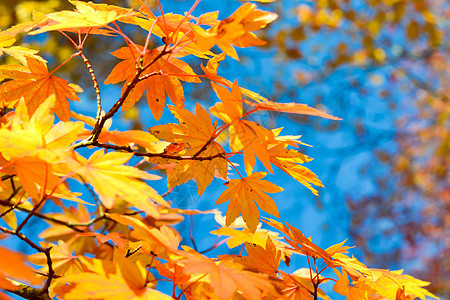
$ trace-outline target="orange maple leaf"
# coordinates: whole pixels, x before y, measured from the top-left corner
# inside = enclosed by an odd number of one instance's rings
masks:
[[[271,219],[267,219],[263,221],[272,227],[276,228],[286,235],[285,239],[293,248],[296,252],[316,258],[322,258],[326,265],[333,268],[337,267],[338,265],[333,259],[332,255],[315,244],[310,241],[310,239],[306,238],[300,230],[292,226],[287,223],[286,222],[287,226],[281,223]]]
[[[24,280],[32,284],[36,283],[36,276],[32,268],[25,264],[25,258],[22,254],[0,247],[0,289],[9,290],[15,290],[19,288],[6,278],[12,278],[18,280]],[[4,295],[0,293],[0,299]]]
[[[265,110],[282,112],[289,113],[307,115],[316,116],[329,119],[336,120],[342,120],[341,118],[335,117],[325,112],[308,106],[309,105],[294,102],[288,103],[282,103],[274,102],[269,100],[265,100],[264,102],[258,103],[246,101],[247,104],[254,106],[259,110]]]
[[[133,231],[131,233],[131,237],[137,239],[142,247],[143,250],[149,252],[151,251],[160,257],[165,257],[174,253],[177,253],[178,246],[181,241],[181,238],[177,232],[172,228],[164,224],[159,228],[151,228],[151,227],[135,217],[116,214],[108,214],[109,217],[121,224],[133,227]]]
[[[24,100],[19,101],[17,108],[14,114],[7,115],[6,122],[0,125],[0,152],[2,157],[8,162],[0,167],[3,172],[10,174],[17,174],[25,190],[35,199],[40,199],[43,195],[41,190],[51,191],[54,189],[58,193],[74,200],[71,193],[61,185],[60,173],[66,173],[59,165],[71,154],[67,149],[71,143],[75,141],[77,134],[82,130],[83,126],[81,122],[60,122],[54,125],[54,115],[51,110],[55,103],[55,97],[51,96],[47,101],[40,105],[32,116],[27,109]]]
[[[176,58],[172,57],[168,59],[161,57],[157,60],[157,56],[161,53],[158,49],[153,49],[144,55],[142,64],[146,69],[141,75],[142,80],[138,82],[123,104],[122,109],[125,111],[132,107],[141,97],[145,90],[147,90],[146,95],[148,104],[156,120],[159,120],[165,106],[165,95],[166,93],[175,105],[180,107],[184,107],[184,92],[180,80],[197,83],[201,82],[188,64]],[[123,91],[127,88],[127,84],[131,82],[136,74],[136,60],[141,54],[134,48],[123,47],[111,53],[113,56],[124,60],[117,64],[105,81],[105,84],[117,83],[127,81],[122,90]],[[144,49],[140,46],[137,46],[140,52]]]
[[[182,254],[187,258],[179,262],[184,264],[184,272],[187,274],[196,274],[200,275],[203,274],[207,276],[206,281],[214,290],[216,297],[223,300],[232,299],[233,295],[238,291],[241,292],[246,299],[262,299],[262,291],[269,293],[275,293],[274,287],[268,279],[268,278],[262,275],[243,270],[243,265],[230,261],[215,261],[212,259],[197,253],[191,253],[183,252]]]
[[[245,3],[240,7],[230,16],[211,28],[206,30],[197,25],[191,25],[194,31],[197,39],[197,43],[202,49],[207,50],[216,45],[226,54],[235,59],[238,60],[238,56],[233,46],[243,47],[247,47],[255,45],[262,45],[266,43],[256,37],[256,35],[251,31],[255,31],[265,27],[279,16],[275,13],[262,11],[257,9],[255,4]]]
[[[248,268],[255,271],[273,275],[278,273],[278,268],[281,258],[281,252],[277,250],[277,249],[270,237],[267,237],[265,248],[259,245],[254,244],[250,243],[246,243],[246,249],[248,256],[242,258],[243,264]]]
[[[274,136],[273,132],[264,128],[255,122],[242,119],[244,115],[243,110],[243,104],[242,95],[236,80],[232,88],[232,92],[225,88],[214,83],[211,84],[215,92],[222,102],[217,103],[209,109],[211,113],[226,123],[230,124],[229,129],[230,147],[233,152],[243,151],[244,157],[244,162],[247,173],[251,173],[256,161],[256,156],[270,172],[273,172],[270,162],[270,158],[268,152],[269,143],[274,143]]]
[[[245,178],[239,179],[234,179],[226,183],[227,188],[217,200],[215,204],[220,204],[230,200],[227,210],[226,217],[226,224],[229,225],[240,215],[242,209],[242,216],[244,220],[251,232],[255,232],[259,222],[259,213],[256,204],[264,211],[276,217],[279,217],[279,213],[273,199],[269,197],[266,193],[275,193],[283,191],[284,189],[266,180],[260,180],[268,173],[262,172],[258,172],[252,174]]]
[[[172,298],[156,290],[147,287],[148,281],[148,272],[145,267],[141,262],[134,262],[119,251],[114,251],[114,256],[113,261],[87,258],[82,257],[80,259],[85,271],[83,273],[64,276],[61,280],[69,283],[71,288],[65,290],[61,289],[62,298],[76,300],[101,299],[125,300],[142,299],[168,300]]]
[[[202,49],[195,41],[196,39],[195,34],[191,27],[193,25],[190,21],[196,21],[195,25],[204,25],[213,26],[220,22],[217,20],[218,12],[211,12],[203,14],[197,18],[192,17],[192,16],[168,13],[163,16],[156,17],[147,7],[142,7],[140,11],[142,15],[134,18],[136,24],[155,35],[162,38],[163,42],[167,45],[174,45],[170,48],[171,54],[179,57],[190,54],[206,59],[207,59],[215,54],[206,49]]]
[[[150,162],[161,164],[177,163],[168,174],[168,187],[172,188],[193,179],[197,182],[199,196],[212,181],[217,171],[219,176],[223,178],[227,178],[227,161],[219,154],[225,154],[223,148],[214,140],[216,132],[216,123],[212,124],[209,114],[197,103],[196,110],[196,116],[188,110],[182,108],[170,106],[170,109],[179,122],[179,124],[172,124],[160,125],[150,128],[151,133],[160,138],[175,145],[185,145],[180,150],[179,155],[196,157],[200,158],[196,160],[184,160],[180,161],[160,158],[150,159]],[[212,159],[200,159],[220,155]]]
[[[309,161],[312,159],[295,150],[291,149],[286,149],[289,145],[290,140],[284,141],[277,140],[278,143],[273,144],[269,145],[268,150],[268,154],[270,158],[270,162],[291,176],[296,180],[308,188],[314,195],[318,196],[318,191],[312,187],[312,184],[320,187],[324,187],[322,183],[318,178],[316,174],[311,171],[307,168],[301,165],[305,162]]]
[[[58,77],[54,76],[49,72],[45,63],[36,59],[31,57],[27,57],[26,62],[26,67],[18,65],[10,65],[0,70],[3,74],[5,78],[13,79],[0,85],[0,102],[9,102],[16,101],[23,97],[31,115],[50,95],[55,95],[56,100],[56,104],[54,109],[56,114],[62,121],[70,121],[70,108],[68,100],[80,101],[74,88],[69,85],[68,81]]]

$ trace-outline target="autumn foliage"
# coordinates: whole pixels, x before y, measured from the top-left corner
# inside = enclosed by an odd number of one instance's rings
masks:
[[[284,135],[282,128],[268,129],[247,117],[265,111],[315,116],[338,121],[337,117],[300,103],[283,103],[267,99],[233,81],[217,75],[220,63],[227,56],[239,60],[236,48],[264,45],[255,33],[275,20],[277,14],[258,9],[256,4],[246,2],[228,18],[219,21],[217,11],[195,16],[196,1],[186,14],[178,15],[152,9],[144,2],[136,9],[71,0],[74,11],[59,11],[48,14],[35,13],[34,20],[0,32],[0,54],[13,56],[19,63],[0,66],[0,210],[2,238],[15,237],[32,248],[37,253],[27,256],[0,246],[0,288],[28,299],[226,299],[328,299],[324,287],[350,299],[407,299],[435,297],[424,288],[428,283],[396,271],[369,268],[350,254],[345,242],[322,249],[295,227],[272,219],[260,217],[260,211],[280,219],[279,210],[270,195],[284,190],[270,181],[276,168],[286,173],[317,195],[321,180],[304,165],[312,159],[299,151],[300,136]],[[73,45],[73,54],[59,66],[76,59],[91,79],[96,98],[90,117],[71,111],[70,100],[77,101],[84,89],[57,76],[59,67],[49,71],[46,60],[34,50],[14,45],[17,36],[23,34],[34,35],[46,33],[64,35]],[[192,180],[196,182],[200,196],[216,177],[225,185],[215,204],[228,203],[225,218],[216,210],[202,211],[177,208],[152,189],[153,181],[161,179],[154,170],[139,167],[145,166],[164,171],[169,191]],[[121,94],[111,107],[105,108],[95,68],[83,51],[86,39],[95,39],[97,34],[123,40],[123,46],[110,52],[118,61],[106,78],[105,84],[115,84],[121,87]],[[156,122],[160,120],[164,111],[169,109],[177,123],[160,123],[147,131],[133,130],[124,131],[110,130],[111,123],[120,110],[130,110],[141,98],[145,98]],[[184,241],[173,226],[197,214],[214,214],[220,227],[210,233],[218,237],[208,250],[199,251],[194,241]],[[186,109],[183,84],[209,83],[219,100],[209,108],[197,103],[192,111]],[[32,218],[49,224],[36,240],[23,233]],[[133,26],[147,32],[146,42],[140,45],[122,30],[122,26]],[[280,264],[290,265],[291,256],[304,256],[305,267],[289,274],[282,270]],[[206,256],[210,251],[217,248],[228,254],[225,244],[230,248],[241,247],[239,255]],[[60,213],[43,213],[45,205],[59,207]],[[77,184],[86,185],[86,193],[79,193],[72,187]],[[200,66],[191,66],[191,56],[204,60]],[[171,288],[160,288],[162,281],[171,282]],[[129,164],[133,158],[143,159],[136,165]],[[153,38],[159,42],[159,46],[151,47]],[[243,165],[236,163],[243,157]]]

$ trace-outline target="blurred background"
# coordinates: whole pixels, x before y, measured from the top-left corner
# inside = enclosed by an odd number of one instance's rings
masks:
[[[278,13],[280,18],[257,35],[268,42],[265,46],[238,50],[240,62],[227,57],[219,69],[219,74],[274,101],[305,103],[344,119],[338,122],[312,117],[272,113],[252,114],[252,119],[270,128],[285,127],[284,134],[302,135],[302,141],[314,147],[303,150],[315,160],[305,165],[319,176],[325,186],[316,197],[305,188],[280,172],[266,179],[284,187],[285,191],[274,196],[283,220],[299,228],[316,243],[324,248],[348,238],[347,244],[358,246],[351,252],[369,266],[393,269],[404,269],[407,273],[431,282],[430,290],[444,299],[450,299],[450,178],[449,173],[450,151],[449,16],[449,3],[442,0],[323,0],[311,1],[279,0],[272,3],[259,3],[260,8]],[[72,9],[71,4],[63,0],[31,1],[2,0],[0,4],[0,28],[4,29],[12,25],[29,20],[34,9],[47,13],[61,9]],[[107,54],[125,45],[121,39],[94,36],[87,40],[85,53],[90,60],[101,83],[118,60]],[[215,201],[223,190],[222,181],[217,180],[199,199],[194,181],[178,187],[168,196],[175,207],[213,209]],[[49,69],[56,67],[74,52],[69,42],[59,33],[24,37],[23,42],[36,49],[49,61]],[[75,68],[81,61],[73,60],[60,70],[59,76],[82,86],[86,91],[80,95],[82,102],[71,105],[75,111],[95,117],[95,96],[86,68]],[[138,106],[121,115],[121,120],[114,123],[112,129],[145,129],[156,124],[145,102],[141,101]],[[205,12],[219,10],[219,20],[227,17],[243,3],[233,0],[202,0],[192,15],[197,16]],[[187,108],[199,102],[205,106],[218,100],[206,81],[201,85],[185,85]],[[196,216],[195,237],[200,248],[208,248],[216,238],[207,233],[216,228],[212,216]],[[163,11],[184,14],[194,1],[163,0]],[[122,87],[101,85],[106,110],[116,101]],[[124,25],[124,30],[138,43],[144,44],[146,33]],[[189,244],[189,223],[183,222],[177,228]],[[137,1],[101,1],[101,3],[138,7]],[[201,75],[201,60],[190,59],[191,66]],[[304,261],[293,261],[292,269],[303,267]],[[166,109],[162,121],[174,120]],[[162,183],[156,187],[163,194],[167,189]],[[1,56],[0,63],[10,63],[9,57]],[[149,1],[156,15],[160,13],[153,2]],[[162,41],[154,39],[155,47]],[[222,245],[221,254],[227,249]]]

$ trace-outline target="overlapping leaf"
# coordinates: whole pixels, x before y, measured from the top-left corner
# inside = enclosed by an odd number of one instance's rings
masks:
[[[163,110],[165,106],[165,93],[169,96],[173,103],[178,107],[184,107],[184,92],[180,80],[191,82],[200,82],[190,66],[185,62],[173,57],[167,59],[163,57],[157,58],[161,52],[157,49],[153,49],[144,55],[142,63],[145,70],[141,73],[141,78],[146,78],[138,82],[126,99],[122,107],[123,110],[127,110],[133,106],[141,97],[145,90],[148,104],[156,120],[160,119]],[[126,89],[128,84],[132,82],[136,74],[136,63],[140,53],[133,47],[123,47],[111,53],[114,57],[124,60],[116,65],[105,81],[105,84],[117,83],[126,81],[122,91]],[[140,51],[144,50],[139,46],[137,46]]]
[[[268,150],[268,144],[274,142],[274,136],[272,131],[266,129],[255,122],[241,119],[243,116],[242,95],[237,82],[234,82],[231,93],[227,88],[211,83],[214,90],[222,102],[217,103],[209,109],[211,113],[226,123],[230,124],[229,129],[230,147],[233,152],[243,151],[244,157],[244,161],[247,173],[251,173],[252,169],[256,162],[255,156],[262,162],[266,169],[272,172]]]
[[[7,290],[15,290],[17,287],[10,281],[6,278],[8,278],[27,281],[25,282],[33,284],[36,282],[36,276],[32,268],[25,264],[25,258],[22,254],[0,247],[0,288]],[[0,292],[0,297],[4,297],[3,296]]]
[[[68,100],[80,101],[74,88],[69,85],[68,81],[55,76],[49,72],[45,63],[29,56],[26,60],[26,68],[19,65],[8,65],[0,68],[0,73],[5,78],[13,79],[0,85],[0,102],[9,102],[16,101],[23,97],[31,114],[50,96],[54,95],[56,99],[55,112],[62,121],[70,121],[70,106]]]
[[[232,299],[233,295],[238,291],[247,299],[262,299],[263,291],[266,293],[276,294],[274,287],[268,279],[264,276],[243,270],[243,266],[237,263],[229,261],[214,261],[214,260],[197,253],[185,253],[186,259],[181,262],[185,265],[184,270],[185,273],[194,275],[197,274],[206,275],[208,284],[214,289],[215,296],[219,299]]]
[[[104,299],[125,300],[144,299],[167,300],[172,298],[156,290],[147,287],[147,280],[148,272],[144,266],[139,262],[136,263],[124,257],[122,252],[116,251],[114,255],[114,261],[110,261],[95,259],[80,259],[87,270],[81,274],[64,276],[64,280],[72,285],[69,290],[62,290],[64,299],[80,300],[87,299]]]
[[[87,183],[91,184],[99,195],[104,206],[111,209],[115,203],[117,198],[124,200],[151,215],[159,216],[159,211],[156,209],[154,201],[164,205],[168,205],[156,191],[144,182],[137,179],[155,180],[161,177],[152,175],[133,167],[124,165],[133,155],[128,153],[112,152],[103,155],[102,150],[97,150],[88,160],[77,154],[74,160],[69,162],[69,167],[76,173],[82,176]]]
[[[56,192],[69,198],[74,199],[68,191],[61,183],[60,176],[56,174],[64,171],[59,167],[70,154],[67,150],[71,143],[75,141],[77,134],[82,130],[83,126],[81,122],[60,122],[53,126],[54,116],[51,110],[55,103],[54,95],[38,107],[32,116],[28,111],[23,100],[20,101],[14,114],[8,115],[6,123],[0,125],[0,154],[8,161],[5,165],[0,166],[4,173],[19,175],[22,186],[35,200],[44,195],[41,193],[44,188],[49,192],[56,188]]]
[[[197,103],[196,110],[196,115],[185,109],[171,106],[170,108],[180,124],[172,124],[160,125],[150,128],[151,133],[160,138],[175,145],[185,144],[187,149],[182,148],[180,152],[176,151],[177,154],[188,157],[195,157],[196,159],[179,161],[167,159],[153,159],[150,161],[161,164],[177,162],[169,174],[169,188],[182,184],[192,179],[196,180],[200,196],[206,188],[211,182],[216,174],[216,169],[219,177],[227,178],[227,162],[220,154],[225,154],[221,146],[215,141],[216,125],[211,123],[211,119],[208,113]]]
[[[212,52],[199,46],[196,42],[196,38],[194,32],[191,27],[193,23],[189,23],[195,20],[197,26],[202,25],[215,26],[219,21],[217,20],[218,12],[212,12],[206,13],[196,18],[190,16],[177,14],[167,13],[163,16],[156,17],[146,6],[141,9],[142,16],[136,17],[134,19],[137,25],[138,25],[144,29],[150,31],[155,35],[163,39],[166,45],[173,45],[171,50],[174,55],[181,57],[188,54],[192,54],[198,57],[207,59],[215,54]]]
[[[191,25],[194,31],[197,39],[197,43],[202,49],[207,50],[216,45],[226,54],[238,60],[238,56],[233,46],[243,47],[247,47],[255,45],[263,45],[265,42],[257,38],[255,34],[251,31],[255,31],[265,27],[277,18],[277,14],[256,9],[256,4],[246,3],[240,7],[230,16],[211,28],[206,30],[199,26]]]
[[[30,57],[43,62],[47,62],[41,57],[36,54],[40,51],[31,49],[21,46],[12,46],[16,40],[16,34],[11,30],[6,30],[4,31],[0,31],[0,57],[4,53],[10,55],[18,60],[25,66],[27,57]],[[0,77],[1,79],[1,74]]]
[[[246,249],[248,256],[242,259],[243,264],[248,268],[255,271],[260,272],[271,275],[278,274],[278,268],[281,258],[281,252],[277,250],[277,249],[272,241],[268,236],[265,247],[250,243],[246,243]]]
[[[81,32],[86,28],[101,28],[114,21],[130,21],[131,17],[138,14],[131,9],[127,9],[112,5],[88,3],[83,1],[78,1],[70,1],[75,7],[75,11],[63,11],[47,14],[45,20],[36,25],[40,28],[29,33],[32,34],[38,34],[44,32],[58,30],[66,31],[65,30]],[[90,30],[89,33],[93,33],[108,34],[110,31]]]

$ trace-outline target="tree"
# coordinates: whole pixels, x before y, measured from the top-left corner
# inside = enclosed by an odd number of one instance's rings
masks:
[[[312,159],[299,151],[300,136],[282,135],[282,128],[269,129],[248,118],[263,111],[314,116],[335,120],[339,118],[304,104],[275,102],[218,75],[219,66],[226,56],[239,60],[235,47],[248,47],[265,44],[254,32],[265,27],[277,18],[277,14],[258,9],[254,3],[246,2],[227,18],[219,21],[217,11],[194,16],[197,0],[185,15],[165,13],[159,1],[160,16],[143,1],[138,10],[111,5],[72,1],[76,9],[44,14],[35,13],[33,20],[0,32],[0,51],[17,59],[19,63],[0,66],[0,155],[2,219],[4,223],[0,228],[4,235],[14,237],[31,247],[35,253],[27,257],[1,246],[0,288],[28,299],[165,299],[185,297],[189,299],[272,298],[308,299],[328,299],[322,288],[327,286],[350,299],[409,299],[433,295],[423,288],[429,284],[397,271],[370,268],[347,254],[350,247],[343,242],[323,250],[294,226],[259,216],[260,210],[276,218],[280,217],[276,204],[269,194],[280,193],[284,189],[268,180],[278,168],[315,193],[323,185],[316,175],[303,165]],[[105,84],[121,84],[121,94],[106,112],[95,66],[84,52],[85,42],[100,35],[122,41],[123,45],[111,53],[119,61],[106,76]],[[222,180],[225,185],[215,204],[229,203],[224,218],[218,210],[201,211],[176,208],[163,198],[174,188],[195,180],[200,196],[213,180]],[[46,32],[63,35],[73,45],[74,53],[50,72],[46,60],[31,49],[13,45],[18,34],[38,35]],[[59,69],[77,60],[91,80],[96,100],[96,117],[82,115],[73,111],[68,100],[78,101],[82,88],[58,76]],[[111,123],[121,111],[132,110],[144,94],[154,119],[159,123],[148,130],[111,130]],[[196,214],[214,214],[221,227],[211,232],[218,239],[202,252],[196,245],[192,220]],[[183,85],[209,83],[220,101],[206,109],[198,103],[193,105],[185,100]],[[168,191],[160,196],[148,181],[161,179],[148,170],[149,166],[162,171],[168,182]],[[307,267],[288,274],[279,266],[282,259],[287,266],[295,255],[303,256]],[[173,226],[184,221],[184,216],[189,216],[191,229],[191,249]],[[50,225],[36,237],[24,233],[34,219]],[[225,243],[231,248],[240,247],[239,255],[205,255]],[[142,43],[124,28],[129,26],[147,33]],[[166,122],[163,113],[167,108],[177,121]],[[46,206],[61,209],[59,213],[44,211]],[[164,280],[173,284],[169,290],[160,287]],[[87,190],[80,195],[75,188],[79,183]],[[205,63],[193,66],[193,57]],[[43,268],[38,270],[30,267],[27,261]],[[211,51],[214,46],[221,50],[218,54]],[[166,105],[167,96],[174,105]],[[152,38],[161,42],[153,46]]]

